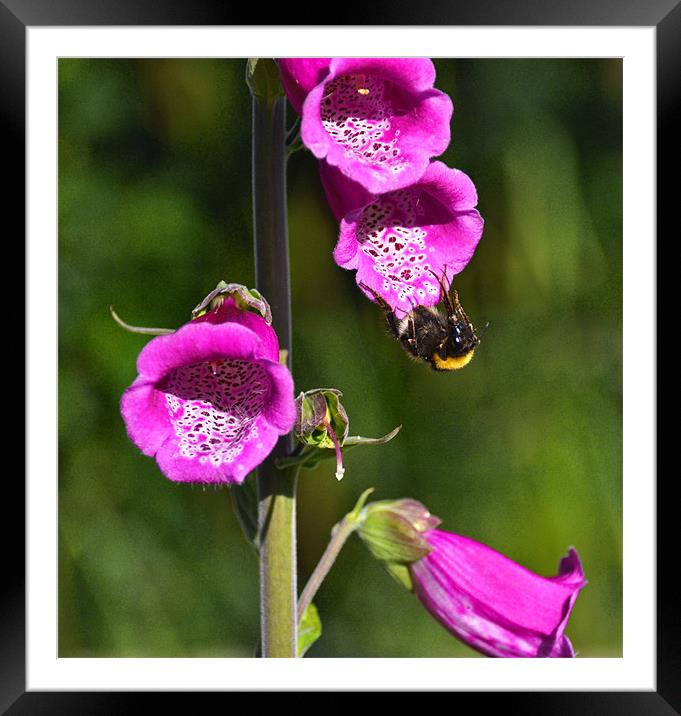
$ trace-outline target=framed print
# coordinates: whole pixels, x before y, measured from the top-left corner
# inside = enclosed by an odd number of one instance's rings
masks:
[[[361,26],[256,25],[211,6],[102,8],[73,4],[0,6],[4,52],[3,87],[11,176],[25,179],[26,215],[20,214],[23,181],[12,180],[6,196],[27,241],[27,376],[26,565],[20,558],[4,609],[3,709],[17,714],[65,708],[75,713],[123,707],[126,691],[413,691],[502,692],[530,712],[674,713],[681,707],[676,677],[680,651],[667,577],[669,486],[656,478],[656,209],[668,210],[669,183],[654,178],[673,157],[681,11],[672,3],[615,10],[594,2],[551,15],[519,3],[466,11],[403,11]],[[12,506],[25,493],[9,480]]]

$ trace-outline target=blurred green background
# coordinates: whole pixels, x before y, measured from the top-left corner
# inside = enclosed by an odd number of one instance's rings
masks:
[[[302,587],[326,544],[330,530],[366,487],[376,487],[375,499],[413,496],[443,518],[443,528],[477,538],[541,574],[552,575],[569,545],[578,547],[589,582],[576,604],[567,632],[581,657],[622,656],[622,253],[622,63],[618,60],[503,60],[437,60],[437,85],[454,99],[453,141],[442,160],[467,172],[477,185],[486,229],[474,259],[455,282],[469,316],[479,326],[492,322],[471,365],[453,374],[438,374],[410,360],[388,334],[381,311],[362,296],[351,273],[338,268],[331,259],[338,228],[325,202],[312,155],[299,151],[289,162],[289,213],[293,292],[294,374],[297,390],[331,385],[343,390],[353,434],[381,435],[402,423],[402,432],[390,445],[351,452],[344,481],[335,482],[332,462],[301,476],[298,513],[299,577]],[[259,632],[257,564],[231,510],[229,490],[171,483],[128,441],[118,407],[119,396],[135,377],[135,359],[146,338],[121,331],[108,316],[109,303],[132,324],[175,327],[186,321],[193,306],[222,279],[253,285],[250,174],[250,106],[242,60],[61,60],[59,64],[59,656],[252,656]],[[324,625],[323,637],[307,654],[311,657],[467,657],[477,655],[442,629],[370,556],[358,539],[351,538],[316,599]]]

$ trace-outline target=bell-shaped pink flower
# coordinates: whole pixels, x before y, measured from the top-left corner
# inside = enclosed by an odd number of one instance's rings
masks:
[[[307,89],[307,94],[302,105],[301,137],[306,147],[319,159],[323,159],[373,194],[381,194],[408,186],[421,178],[431,159],[444,151],[450,142],[450,122],[453,110],[450,98],[444,93],[434,88],[435,70],[430,59],[335,58],[325,65],[326,60],[292,60],[281,60],[282,78],[292,104],[296,106]],[[308,90],[309,84],[317,78],[319,83]]]
[[[575,657],[574,650],[564,631],[579,591],[586,583],[578,554],[574,548],[561,560],[558,576],[548,578],[535,574],[489,547],[463,536],[435,529],[422,534],[432,549],[430,553],[409,567],[415,593],[427,610],[449,631],[468,645],[488,656],[497,657]]]
[[[374,290],[396,311],[410,312],[416,305],[433,306],[441,301],[441,287],[437,279],[442,279],[448,287],[453,276],[463,270],[471,258],[481,237],[484,223],[477,209],[477,192],[471,179],[462,171],[449,168],[441,162],[432,162],[419,181],[409,187],[377,196],[368,204],[347,214],[341,222],[339,239],[334,251],[334,259],[340,267],[357,271],[356,280]],[[338,207],[345,201],[355,201],[354,195],[344,192],[336,177],[335,190],[346,199],[338,199]],[[373,300],[373,295],[365,290],[365,294]]]
[[[156,337],[144,347],[137,360],[138,377],[122,396],[121,411],[130,439],[144,454],[155,457],[161,471],[172,481],[210,483],[239,483],[269,455],[280,436],[291,430],[296,414],[292,377],[287,368],[279,363],[279,345],[275,332],[260,315],[237,308],[229,297],[219,308],[189,322],[171,334]]]

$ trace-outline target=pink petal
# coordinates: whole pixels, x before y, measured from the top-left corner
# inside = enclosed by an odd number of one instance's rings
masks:
[[[178,367],[201,362],[228,358],[244,360],[253,360],[260,356],[261,344],[256,334],[248,328],[236,323],[224,323],[217,326],[207,322],[193,321],[179,328],[175,333],[156,337],[145,346],[138,357],[137,366],[139,374],[153,381],[159,380]]]
[[[160,469],[170,480],[178,482],[216,483],[239,484],[269,455],[279,438],[280,432],[272,426],[261,416],[256,422],[257,437],[240,444],[241,450],[232,462],[217,465],[208,460],[202,463],[196,460],[188,460],[180,453],[177,441],[169,437],[157,453],[156,458]]]
[[[331,60],[327,58],[282,58],[278,60],[281,81],[289,100],[296,112],[301,113],[303,103],[307,95],[316,85],[320,83],[327,72]]]
[[[273,328],[259,315],[250,310],[244,310],[236,307],[233,298],[229,297],[224,302],[216,311],[210,311],[191,322],[195,323],[206,322],[217,324],[231,322],[236,323],[252,330],[260,340],[261,344],[257,352],[261,356],[275,362],[279,361],[279,344],[277,336]]]
[[[329,205],[337,220],[339,221],[350,212],[367,205],[373,200],[374,196],[370,193],[359,183],[351,180],[336,168],[323,161],[319,162],[320,177]]]
[[[168,433],[168,412],[165,399],[146,378],[138,377],[135,381],[124,393],[121,400],[121,412],[124,419],[129,437],[145,455],[154,456],[167,437]]]
[[[507,657],[573,657],[575,652],[563,632],[579,591],[586,583],[576,550],[571,549],[566,561],[561,562],[561,574],[554,578],[546,578],[532,572],[492,549],[467,537],[432,529],[423,535],[434,549],[431,553],[410,567],[417,596],[426,608],[445,628],[474,648],[490,656]]]

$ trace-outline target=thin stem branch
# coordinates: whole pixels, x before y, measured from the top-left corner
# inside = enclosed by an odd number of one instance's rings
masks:
[[[291,310],[286,197],[286,130],[285,123],[286,99],[282,96],[272,99],[253,96],[252,164],[253,182],[253,211],[256,284],[258,289],[268,300],[272,309],[274,327],[278,335],[281,347],[287,351],[287,365],[291,366]],[[268,459],[259,467],[257,477],[258,499],[258,525],[260,545],[260,580],[261,640],[263,657],[295,657],[297,653],[295,502],[297,470],[279,471],[274,460],[290,453],[293,442],[290,435],[282,438]]]
[[[333,529],[331,539],[314,571],[310,577],[299,599],[297,615],[299,623],[307,608],[314,598],[320,586],[330,570],[347,539],[357,528],[357,521],[352,514],[347,514]]]
[[[289,143],[296,138],[300,136],[300,117],[296,117],[296,118],[293,124],[287,132],[286,139]]]

